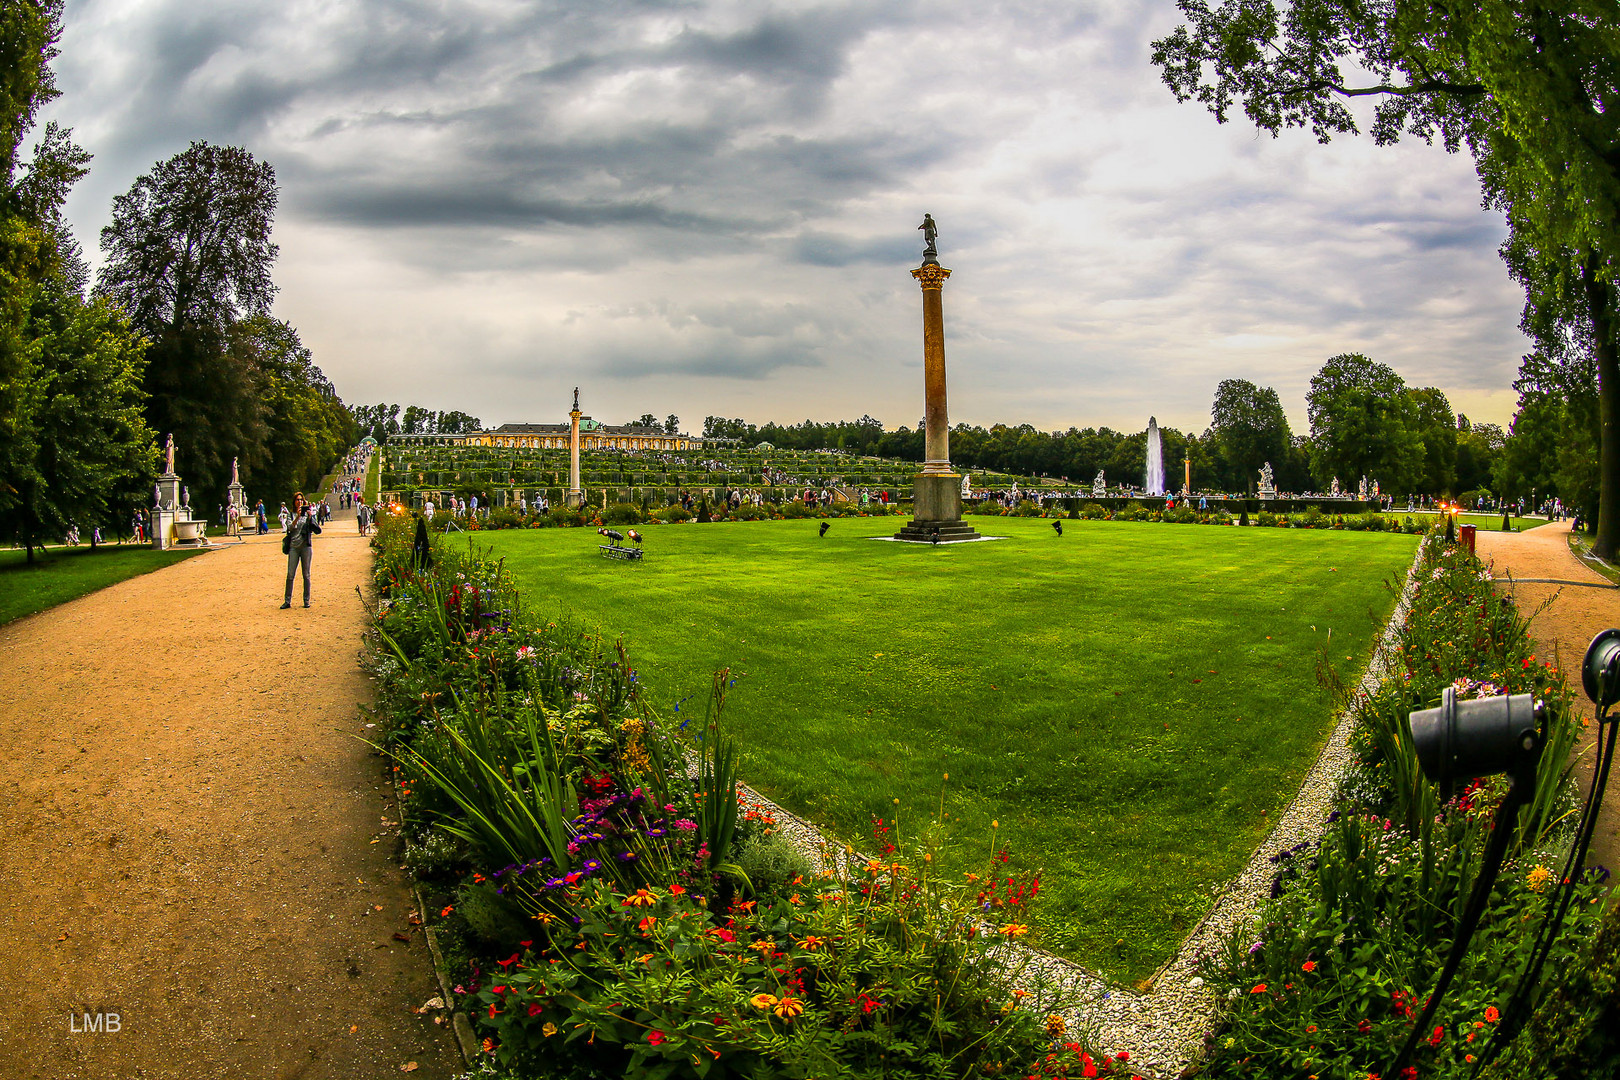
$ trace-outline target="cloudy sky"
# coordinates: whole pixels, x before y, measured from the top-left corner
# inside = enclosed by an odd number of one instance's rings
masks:
[[[557,420],[577,383],[585,410],[605,422],[676,412],[691,431],[711,412],[761,422],[877,416],[891,428],[921,415],[920,294],[907,272],[920,258],[922,212],[940,223],[952,421],[1141,429],[1152,412],[1166,425],[1203,430],[1216,382],[1235,375],[1276,387],[1300,431],[1309,377],[1330,354],[1357,351],[1392,365],[1414,384],[1440,386],[1471,417],[1505,423],[1512,411],[1511,381],[1526,343],[1516,328],[1521,300],[1494,252],[1504,233],[1499,216],[1482,210],[1470,160],[1417,144],[1382,150],[1364,138],[1320,146],[1306,133],[1275,139],[1175,103],[1148,62],[1150,42],[1178,23],[1171,0],[727,3],[723,0],[68,0],[54,117],[96,157],[67,209],[92,261],[110,204],[138,175],[197,139],[241,145],[275,166],[281,187],[277,315],[294,323],[345,400],[464,409],[490,422]]]

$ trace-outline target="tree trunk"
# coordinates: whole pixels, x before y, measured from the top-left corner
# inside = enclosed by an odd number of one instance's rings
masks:
[[[31,564],[35,561],[34,552],[34,543],[30,540],[25,542],[26,558],[26,563]]]
[[[1582,268],[1582,281],[1586,292],[1593,328],[1595,358],[1598,371],[1600,407],[1600,482],[1599,513],[1593,553],[1604,560],[1613,561],[1620,544],[1620,359],[1617,355],[1616,326],[1610,286],[1597,278],[1597,255],[1589,255]]]

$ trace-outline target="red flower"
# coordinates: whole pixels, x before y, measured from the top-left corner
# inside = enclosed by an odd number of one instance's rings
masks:
[[[543,1012],[543,1006],[538,1003],[531,1003],[528,1008],[527,1016],[533,1017]]]
[[[1444,1031],[1443,1026],[1437,1024],[1428,1040],[1428,1044],[1432,1047],[1437,1047],[1443,1041],[1444,1035]]]
[[[496,961],[503,968],[507,968],[520,959],[520,954],[514,953],[512,956],[505,960]]]
[[[1370,1032],[1373,1027],[1369,1019],[1362,1019],[1357,1026],[1357,1030],[1359,1034],[1366,1034]]]
[[[1267,984],[1261,983],[1253,987],[1250,992],[1252,994],[1258,994],[1266,992],[1267,988]]]
[[[1307,973],[1313,972],[1317,966],[1315,962],[1308,959],[1302,966],[1302,970]]]
[[[652,1046],[657,1046],[666,1041],[667,1037],[662,1031],[654,1029],[648,1032],[647,1040]]]
[[[1486,1022],[1493,1023],[1497,1022],[1500,1016],[1498,1009],[1494,1006],[1487,1006],[1484,1012],[1484,1018]]]

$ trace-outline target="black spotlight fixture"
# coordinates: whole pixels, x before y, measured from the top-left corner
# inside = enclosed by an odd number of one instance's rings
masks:
[[[1437,708],[1414,712],[1408,716],[1414,747],[1422,772],[1438,785],[1447,800],[1456,781],[1507,772],[1513,781],[1496,814],[1481,871],[1457,929],[1452,950],[1424,1010],[1386,1076],[1398,1076],[1409,1065],[1419,1039],[1425,1035],[1475,932],[1504,858],[1518,810],[1534,796],[1537,769],[1547,730],[1547,706],[1526,694],[1459,702],[1449,686]],[[1574,895],[1574,888],[1591,841],[1615,749],[1617,724],[1608,716],[1610,707],[1620,701],[1620,629],[1607,629],[1592,639],[1581,665],[1583,688],[1596,707],[1598,731],[1593,778],[1562,873],[1548,893],[1548,906],[1524,973],[1508,1000],[1488,1046],[1482,1048],[1473,1072],[1476,1077],[1513,1039],[1533,1012],[1532,998]]]
[[[1454,687],[1445,687],[1439,707],[1411,713],[1409,719],[1414,748],[1423,772],[1440,786],[1443,801],[1449,801],[1456,781],[1505,772],[1515,774],[1515,786],[1524,781],[1533,785],[1535,767],[1539,754],[1545,707],[1528,694],[1494,697],[1458,702]]]

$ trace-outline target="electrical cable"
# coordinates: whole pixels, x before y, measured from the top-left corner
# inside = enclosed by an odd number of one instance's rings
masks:
[[[1489,1043],[1481,1050],[1471,1075],[1476,1076],[1512,1042],[1532,1015],[1531,999],[1574,897],[1575,886],[1594,832],[1615,749],[1618,724],[1609,720],[1609,694],[1599,694],[1601,704],[1596,720],[1599,727],[1593,778],[1562,875],[1548,898],[1548,914],[1539,930],[1530,960],[1506,1007]],[[1602,673],[1600,685],[1606,689],[1615,685],[1620,674],[1612,660]]]
[[[1399,1054],[1383,1075],[1396,1079],[1409,1064],[1419,1039],[1423,1036],[1458,970],[1483,913],[1506,853],[1512,822],[1518,811],[1529,799],[1534,789],[1534,765],[1514,775],[1509,789],[1497,811],[1480,873],[1457,928],[1452,947],[1438,980]],[[1528,779],[1522,782],[1522,774],[1528,774]]]

